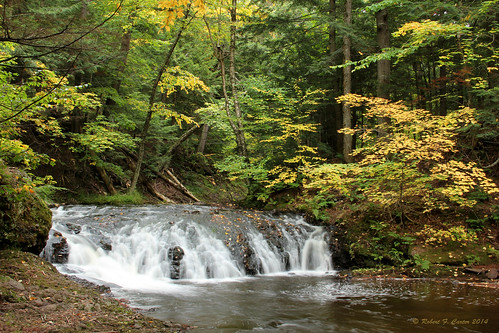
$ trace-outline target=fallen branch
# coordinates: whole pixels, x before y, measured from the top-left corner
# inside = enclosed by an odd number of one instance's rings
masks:
[[[167,203],[176,203],[162,194],[163,193],[158,192],[155,188],[150,182],[146,182],[146,186],[149,191],[157,197],[163,201]]]
[[[158,177],[179,191],[183,194],[196,202],[201,201],[193,195],[175,176],[170,170],[164,170],[168,177],[152,168],[146,165],[145,167],[152,172]],[[134,159],[137,158],[134,153],[128,150],[123,148],[123,149],[128,156]]]
[[[487,166],[482,167],[485,169],[487,169],[492,168],[496,166],[498,163],[499,165],[499,157],[496,161],[491,164]]]
[[[157,191],[151,183],[147,181],[143,181],[147,189],[154,195],[159,199],[167,203],[176,203]],[[135,163],[132,159],[134,157],[131,157],[127,159],[129,166],[132,171],[136,168],[136,164]]]

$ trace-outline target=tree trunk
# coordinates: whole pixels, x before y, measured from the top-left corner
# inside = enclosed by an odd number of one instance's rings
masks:
[[[335,152],[341,153],[343,148],[343,136],[338,133],[338,130],[343,127],[341,105],[333,99],[331,103],[326,111],[325,122],[323,125],[326,136],[327,143],[332,147]],[[336,40],[337,33],[334,24],[336,20],[336,0],[329,0],[329,17],[330,21],[329,32],[329,65],[334,66],[338,65],[338,60]],[[332,83],[333,97],[335,98],[341,95],[340,86],[339,70],[335,70],[332,74]]]
[[[118,80],[114,83],[113,88],[118,92],[119,92],[121,85],[128,57],[128,54],[130,50],[131,44],[132,34],[130,30],[124,32],[122,38],[120,48],[120,53],[119,62],[117,70],[118,74]]]
[[[147,168],[157,176],[170,185],[182,193],[196,202],[200,201],[179,181],[171,171],[167,169],[163,170],[170,178],[166,177],[165,175],[146,165],[146,169]],[[128,159],[131,169],[134,170],[136,169],[136,165],[134,161],[138,159],[136,155],[127,149],[122,148],[125,153],[129,158]],[[152,188],[148,185],[148,182],[145,182],[148,189]],[[164,195],[160,196],[156,195],[163,200]]]
[[[162,201],[166,203],[176,203],[173,201],[165,196],[157,190],[154,186],[154,185],[149,182],[147,182],[146,185],[147,189],[154,195]]]
[[[386,99],[390,99],[390,93],[389,89],[390,79],[390,70],[391,65],[390,60],[380,59],[377,63],[377,96]],[[388,13],[387,9],[382,9],[376,13],[377,38],[379,51],[380,53],[385,49],[390,47],[390,33],[388,23]],[[377,120],[378,124],[382,125],[390,121],[388,117],[379,117]],[[378,133],[379,138],[387,134],[385,128],[381,127]]]
[[[200,136],[199,143],[198,147],[197,152],[202,153],[204,153],[206,146],[209,130],[209,126],[208,124],[204,124],[202,127],[202,131]]]
[[[216,52],[220,68],[222,83],[222,91],[224,98],[224,106],[227,117],[230,125],[236,137],[236,141],[238,148],[241,152],[241,143],[239,139],[238,132],[238,128],[232,117],[232,113],[230,107],[230,100],[228,95],[226,78],[226,74],[224,54],[224,50],[220,46],[216,46]]]
[[[80,2],[82,2],[80,15],[80,19],[86,19],[88,15],[88,0],[83,0]]]
[[[168,149],[167,154],[171,156],[172,152],[183,142],[193,134],[199,127],[196,123],[191,128],[181,135],[181,137]],[[169,167],[169,161],[167,161],[159,168],[160,172],[161,172]]]
[[[231,17],[230,36],[229,63],[229,76],[232,94],[233,94],[232,99],[234,106],[234,116],[232,114],[229,95],[227,89],[227,85],[225,57],[225,49],[219,40],[215,41],[211,33],[210,25],[205,18],[205,23],[208,30],[211,42],[213,46],[215,56],[218,61],[222,83],[222,91],[224,99],[224,108],[230,125],[234,133],[239,154],[247,159],[247,150],[244,133],[242,119],[242,114],[239,103],[237,87],[236,69],[235,62],[236,41],[237,5],[237,0],[232,0],[232,7],[229,9]]]
[[[183,32],[187,26],[191,22],[187,20],[181,27],[177,33],[176,37],[166,55],[165,60],[163,64],[160,68],[158,72],[155,80],[153,84],[151,94],[150,94],[148,110],[141,135],[141,141],[139,147],[137,162],[130,187],[129,192],[135,191],[138,180],[140,174],[144,156],[145,147],[151,119],[152,119],[154,102],[157,90],[162,76],[168,67],[173,53]],[[188,18],[189,12],[187,10],[185,15],[184,20]]]
[[[440,92],[439,90],[440,97],[439,110],[439,114],[444,117],[447,113],[447,68],[444,64],[440,68],[439,80],[439,84]]]
[[[423,77],[422,73],[421,64],[417,59],[413,64],[414,73],[415,75],[415,79],[417,98],[416,107],[419,108],[424,108],[424,98],[423,81]]]
[[[116,195],[118,193],[117,192],[112,183],[112,181],[105,170],[105,169],[102,168],[98,166],[96,166],[96,168],[99,174],[105,185],[108,192],[112,195]]]
[[[383,49],[390,48],[390,33],[388,25],[388,13],[387,9],[383,9],[376,13],[377,37],[378,45],[380,53]],[[378,82],[377,91],[377,96],[382,98],[389,99],[390,97],[389,91],[390,75],[390,60],[378,60],[377,65]]]
[[[349,134],[344,134],[343,139],[343,150],[344,160],[348,163],[353,161],[351,154],[353,150],[353,136]],[[348,65],[343,68],[343,92],[345,95],[351,93],[352,79],[352,65]],[[343,128],[352,128],[352,115],[349,103],[343,102]],[[347,31],[343,38],[343,43],[344,63],[351,61],[351,40]],[[345,5],[345,23],[347,27],[350,27],[352,23],[352,0],[346,0]]]
[[[170,154],[182,143],[194,133],[199,127],[199,125],[195,124],[191,127],[191,128],[184,133],[182,135],[168,150],[168,154]]]
[[[230,9],[231,20],[230,33],[230,39],[229,62],[230,62],[229,69],[229,74],[231,86],[234,109],[237,124],[235,133],[238,146],[240,154],[246,158],[248,158],[247,149],[243,127],[242,118],[242,113],[240,107],[238,96],[238,92],[236,78],[235,54],[236,48],[237,12],[237,0],[232,0],[232,6]]]

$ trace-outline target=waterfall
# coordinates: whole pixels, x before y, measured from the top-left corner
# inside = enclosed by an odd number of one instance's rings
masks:
[[[125,287],[138,284],[153,286],[156,282],[178,279],[201,280],[235,278],[260,274],[274,274],[286,272],[324,273],[333,269],[326,232],[320,227],[307,224],[302,217],[293,215],[273,216],[255,212],[241,212],[203,206],[174,205],[168,206],[119,207],[65,206],[53,210],[53,225],[49,240],[42,255],[67,272],[83,275],[88,278],[114,283]]]

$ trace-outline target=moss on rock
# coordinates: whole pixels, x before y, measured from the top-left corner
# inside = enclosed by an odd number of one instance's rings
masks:
[[[45,246],[52,223],[52,215],[50,210],[44,201],[38,197],[28,184],[27,176],[22,174],[20,171],[0,165],[0,249],[17,249],[35,254],[39,254]]]

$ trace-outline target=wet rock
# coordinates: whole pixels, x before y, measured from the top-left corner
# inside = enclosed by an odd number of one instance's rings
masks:
[[[288,272],[291,268],[290,259],[290,254],[288,252],[284,252],[282,253],[281,254],[282,260],[285,265],[286,272],[287,270]]]
[[[349,244],[345,230],[341,230],[333,226],[329,225],[322,226],[324,227],[329,236],[328,238],[329,250],[332,255],[332,260],[334,264],[335,268],[345,268],[354,266],[358,264],[351,254]],[[358,260],[360,261],[363,259],[359,258]]]
[[[81,231],[81,226],[79,225],[74,224],[70,223],[66,223],[66,227],[68,228],[68,232],[74,234],[79,234]]]
[[[180,261],[182,260],[184,255],[185,255],[184,251],[180,246],[176,246],[174,247],[169,249],[168,252],[168,258],[172,261]]]
[[[483,272],[485,271],[481,268],[475,268],[468,267],[464,268],[464,270],[465,272],[474,273],[478,275],[479,274],[485,273]]]
[[[87,288],[96,290],[102,294],[109,294],[111,293],[111,289],[109,286],[101,285],[89,281],[78,277],[73,275],[68,275],[69,278],[74,281]]]
[[[250,246],[248,246],[244,248],[243,260],[243,264],[245,269],[246,274],[251,275],[256,275],[263,272],[261,260],[254,255],[254,251],[252,250]]]
[[[280,321],[272,321],[268,323],[268,326],[272,328],[277,328],[282,325],[284,324]]]
[[[60,232],[54,231],[52,235],[48,240],[47,245],[41,255],[47,260],[52,263],[65,264],[68,260],[70,250],[68,245],[67,240]]]
[[[106,251],[111,251],[112,249],[112,242],[109,238],[105,237],[104,237],[99,240],[100,247]]]
[[[174,246],[176,247],[170,248],[168,250],[168,259],[170,262],[170,278],[173,279],[180,279],[181,277],[181,262],[185,254],[184,250],[179,246]]]
[[[257,258],[246,237],[243,233],[240,233],[235,237],[236,241],[227,244],[233,256],[237,259],[244,269],[247,275],[255,275],[261,273],[261,261]],[[231,239],[233,237],[231,234]]]

